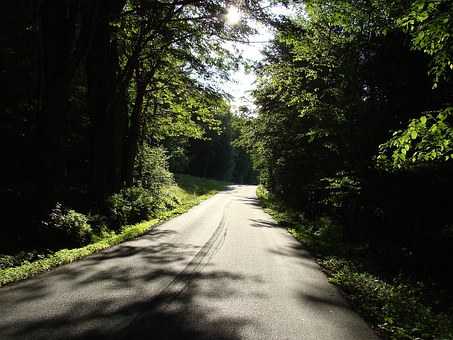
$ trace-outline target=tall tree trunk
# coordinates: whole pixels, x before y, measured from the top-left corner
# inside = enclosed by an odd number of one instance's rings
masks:
[[[113,36],[110,21],[120,15],[124,0],[118,1],[103,1],[103,10],[99,16],[93,45],[87,59],[88,97],[88,109],[92,119],[91,148],[90,195],[100,207],[107,196],[119,190],[122,186],[123,160],[125,136],[127,125],[127,86],[122,90],[118,92],[118,76],[120,72],[117,43]]]
[[[140,70],[137,70],[135,79],[136,83],[136,94],[133,111],[132,112],[127,140],[125,161],[124,168],[124,181],[129,186],[133,184],[134,163],[138,153],[139,146],[143,141],[144,110],[143,105],[146,88],[146,82],[143,75]]]
[[[64,1],[55,2],[51,1],[42,1],[37,8],[37,16],[39,48],[39,75],[40,83],[38,96],[40,105],[37,116],[37,138],[39,154],[38,186],[37,195],[38,214],[41,218],[61,197],[61,193],[64,186],[65,168],[64,146],[65,138],[67,106],[73,73],[71,73],[68,67],[72,41],[74,37],[74,22],[68,7]]]
[[[39,168],[36,172],[38,177],[37,203],[38,215],[41,219],[57,201],[61,200],[67,185],[65,179],[67,170],[65,152],[66,124],[69,98],[71,94],[73,79],[82,61],[84,61],[88,52],[92,46],[96,15],[100,8],[97,2],[81,1],[57,1],[44,0],[34,2],[34,9],[36,17],[35,26],[37,34],[37,51],[39,88],[38,99],[39,106],[37,114],[37,136]]]

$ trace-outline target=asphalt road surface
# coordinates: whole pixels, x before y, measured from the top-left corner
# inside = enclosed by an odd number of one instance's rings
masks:
[[[330,285],[318,266],[307,252],[283,228],[279,228],[257,203],[254,186],[234,186],[229,190],[218,194],[183,215],[163,224],[144,236],[26,281],[0,289],[0,339],[203,339],[233,340],[237,339],[372,340],[377,338],[364,321],[353,312],[334,286]]]

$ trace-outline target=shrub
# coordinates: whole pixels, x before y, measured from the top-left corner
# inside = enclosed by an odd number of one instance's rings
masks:
[[[14,257],[10,255],[1,255],[0,253],[0,270],[3,269],[7,268],[12,267],[15,265]]]
[[[151,192],[140,186],[133,186],[128,188],[123,189],[118,193],[113,195],[108,199],[107,204],[111,221],[115,227],[136,223],[149,218],[152,217],[158,208],[159,204],[159,200],[153,196]]]
[[[49,232],[56,238],[58,243],[62,243],[66,245],[75,246],[80,246],[89,243],[93,234],[92,229],[88,221],[88,217],[83,214],[71,209],[66,209],[61,203],[57,203],[55,208],[51,212],[47,220],[43,222],[44,225]]]
[[[165,188],[174,183],[173,174],[169,171],[168,158],[164,149],[160,147],[151,147],[145,144],[137,157],[135,168],[135,174],[134,179],[136,184],[130,187],[123,189],[118,193],[111,196],[107,201],[108,214],[110,219],[110,224],[117,228],[122,226],[139,222],[156,216],[157,211],[176,207],[179,203],[176,197],[169,192]]]
[[[303,218],[302,223],[298,223],[291,212],[276,204],[272,197],[265,204],[273,208],[266,210],[281,224],[290,226],[289,231],[311,251],[316,254],[321,265],[327,272],[330,281],[341,288],[357,311],[374,326],[385,339],[398,340],[402,339],[421,340],[442,340],[453,339],[452,311],[439,308],[439,301],[434,302],[444,296],[436,291],[430,291],[420,282],[416,283],[402,276],[396,276],[392,282],[385,274],[370,258],[365,246],[358,247],[341,241],[342,228],[329,218],[321,217],[314,220]],[[262,200],[270,198],[260,186],[257,190],[257,196]],[[445,227],[445,235],[449,235],[450,227]]]
[[[351,302],[365,317],[373,322],[389,339],[451,339],[453,335],[453,328],[448,315],[434,312],[431,306],[424,303],[422,293],[424,285],[407,283],[402,278],[397,278],[391,283],[386,282],[368,273],[359,271],[351,262],[331,257],[320,262],[331,274],[330,281],[339,286],[347,293]]]
[[[108,229],[108,227],[109,221],[107,217],[101,214],[95,213],[90,213],[88,216],[88,222],[91,226],[95,234],[99,234],[102,230]]]
[[[4,255],[0,254],[0,270],[8,268],[15,267],[28,263],[45,258],[47,256],[53,253],[48,249],[40,249],[42,250],[21,251],[13,255]]]
[[[170,210],[175,208],[180,205],[182,201],[178,195],[173,191],[171,187],[169,187],[162,190],[161,199],[161,208],[165,210]]]
[[[256,194],[259,200],[260,199],[264,204],[268,203],[269,199],[270,199],[269,195],[269,191],[262,185],[259,185],[256,190]]]
[[[135,169],[136,171],[136,182],[142,187],[149,191],[157,197],[160,193],[163,187],[174,183],[174,179],[172,173],[169,171],[168,158],[164,149],[160,147],[151,147],[147,145],[144,145],[138,156]]]

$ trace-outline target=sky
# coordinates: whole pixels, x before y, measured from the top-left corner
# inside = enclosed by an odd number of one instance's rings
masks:
[[[255,107],[253,103],[251,92],[255,88],[256,75],[253,71],[247,72],[241,64],[239,71],[230,72],[230,81],[226,81],[222,86],[224,90],[232,96],[231,105],[234,113],[242,105],[248,106],[253,111]],[[258,33],[249,37],[250,44],[231,42],[227,43],[227,48],[232,51],[236,48],[241,53],[242,57],[257,62],[261,61],[264,57],[262,53],[268,42],[272,41],[275,32],[270,28],[260,23],[249,21],[249,23]],[[280,15],[290,15],[292,10],[281,6],[275,6],[272,10],[273,14]],[[231,9],[227,17],[227,21],[234,25],[240,15],[236,9]]]

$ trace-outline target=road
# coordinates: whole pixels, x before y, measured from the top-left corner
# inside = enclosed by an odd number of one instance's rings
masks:
[[[0,288],[0,339],[209,339],[232,340],[238,339],[369,340],[378,339],[362,319],[353,312],[334,286],[330,285],[314,260],[284,229],[279,227],[258,205],[254,186],[233,186],[229,190],[218,194],[186,213],[161,225],[145,236],[119,245],[75,263],[67,265],[24,282]]]

